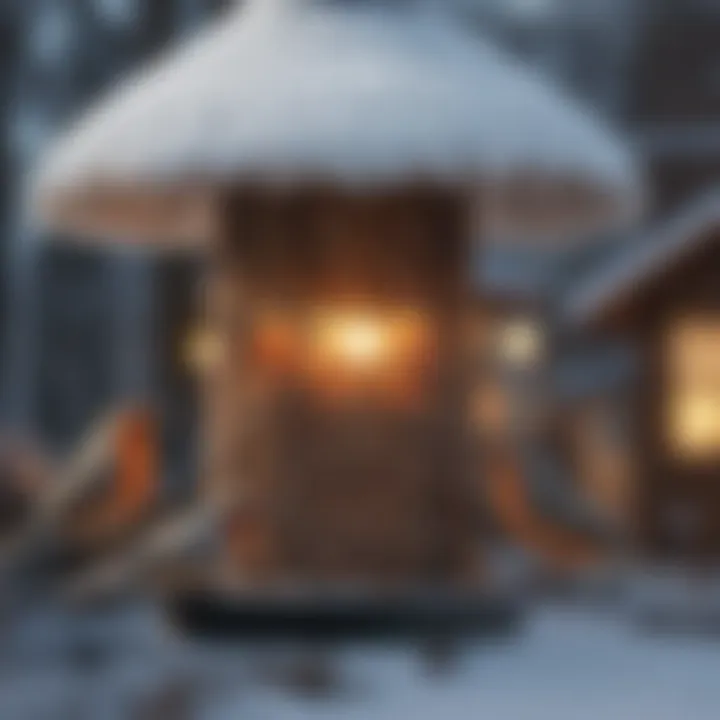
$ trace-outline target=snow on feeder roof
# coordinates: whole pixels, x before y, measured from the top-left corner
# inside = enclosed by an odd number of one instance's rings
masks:
[[[449,12],[418,2],[387,3],[309,0],[250,0],[190,43],[136,75],[93,112],[54,151],[35,184],[36,202],[47,224],[85,234],[131,235],[193,241],[206,236],[218,187],[249,184],[289,187],[312,184],[363,188],[414,183],[481,186],[488,191],[483,207],[504,208],[506,216],[527,218],[526,227],[537,231],[548,217],[562,217],[573,230],[591,228],[635,213],[639,195],[634,163],[620,143],[596,119],[580,111],[554,89],[466,29]]]

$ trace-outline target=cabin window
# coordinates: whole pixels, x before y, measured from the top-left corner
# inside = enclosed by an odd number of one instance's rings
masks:
[[[676,456],[689,459],[699,459],[720,454],[720,317],[706,320],[692,320],[679,322],[670,332],[668,355],[669,390],[667,410],[667,419],[670,449]]]

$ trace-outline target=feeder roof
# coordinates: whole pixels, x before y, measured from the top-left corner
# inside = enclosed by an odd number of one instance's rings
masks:
[[[557,90],[466,28],[449,11],[418,1],[377,3],[370,0],[248,0],[191,42],[149,66],[116,90],[57,145],[35,183],[36,200],[48,222],[64,228],[118,233],[125,208],[117,199],[141,189],[148,202],[138,210],[152,220],[159,214],[157,199],[171,196],[180,215],[188,209],[187,199],[226,184],[308,185],[312,183],[368,187],[411,182],[470,184],[480,181],[493,188],[519,181],[534,187],[574,188],[595,201],[589,216],[601,206],[603,221],[635,209],[639,193],[634,163],[624,147],[599,120],[575,107]]]

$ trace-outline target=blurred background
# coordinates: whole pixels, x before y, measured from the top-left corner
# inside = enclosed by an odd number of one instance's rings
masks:
[[[638,330],[659,305],[657,289],[626,312],[633,320],[618,333],[594,325],[567,332],[562,322],[596,282],[612,294],[613,268],[635,262],[648,246],[687,245],[690,285],[698,265],[715,262],[709,282],[720,284],[716,255],[694,255],[695,237],[717,234],[716,187],[720,169],[720,0],[445,0],[470,25],[602,116],[630,143],[646,169],[649,209],[641,224],[629,231],[572,249],[544,253],[489,245],[476,266],[503,352],[491,398],[478,389],[479,422],[492,435],[511,413],[530,416],[538,383],[551,400],[543,415],[544,449],[526,443],[518,461],[535,508],[567,531],[559,537],[514,515],[495,497],[498,534],[513,539],[494,560],[508,576],[525,573],[518,604],[541,608],[526,629],[503,642],[439,643],[363,648],[313,643],[279,649],[243,643],[213,650],[164,629],[148,599],[126,603],[109,618],[45,606],[40,583],[19,598],[5,600],[0,657],[0,718],[34,718],[422,717],[488,715],[494,718],[713,717],[720,703],[715,674],[720,662],[716,633],[720,623],[720,471],[715,461],[692,492],[677,491],[696,470],[677,471],[640,513],[632,501],[639,454],[646,451],[642,425],[632,420],[640,377],[648,373]],[[90,427],[129,398],[149,400],[159,419],[162,507],[191,506],[196,495],[198,401],[188,344],[195,328],[202,264],[191,256],[162,260],[51,242],[25,223],[25,195],[34,168],[55,136],[129,72],[226,10],[230,0],[0,0],[0,248],[3,270],[0,302],[0,411],[6,436],[4,459],[22,447],[22,477],[48,475],[39,465],[70,454]],[[617,615],[617,577],[631,564],[636,579],[655,572],[654,555],[673,570],[638,584],[637,601],[650,616],[666,598],[691,632],[669,637],[644,634]],[[684,455],[716,459],[720,438],[720,382],[692,391],[714,399],[695,432],[679,420]],[[718,334],[703,333],[694,356],[717,358]],[[593,566],[569,587],[567,567]],[[597,553],[613,562],[584,562]],[[2,470],[14,478],[16,458]],[[634,277],[642,286],[643,265]],[[552,342],[552,358],[542,352]]]

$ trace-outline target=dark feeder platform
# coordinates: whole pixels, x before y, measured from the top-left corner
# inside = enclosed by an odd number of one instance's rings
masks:
[[[173,593],[168,602],[173,615],[187,628],[209,634],[322,632],[466,630],[509,628],[518,620],[518,604],[493,594],[483,556],[482,494],[473,460],[470,401],[476,377],[471,339],[478,319],[473,257],[486,233],[511,228],[517,236],[562,239],[579,227],[598,227],[635,209],[638,191],[622,146],[583,116],[441,10],[410,2],[380,10],[374,3],[330,6],[311,0],[255,0],[229,13],[226,27],[209,36],[191,63],[171,59],[118,100],[117,113],[101,113],[52,159],[39,187],[40,208],[54,226],[89,237],[140,238],[165,251],[200,249],[209,257],[201,348],[204,455],[198,492],[228,509],[213,564],[216,573],[253,590],[226,594],[210,583]],[[214,80],[198,86],[196,68],[220,58],[237,63],[231,84]],[[389,64],[383,82],[368,84],[357,68],[370,58]],[[294,583],[317,589],[312,600],[286,602],[280,589]],[[489,122],[505,146],[507,166],[497,171],[498,151],[488,152]],[[408,110],[434,132],[421,136],[391,117],[407,117]],[[490,76],[504,91],[469,103],[472,93],[483,93]],[[332,588],[360,587],[356,598],[339,601]],[[569,134],[583,140],[571,148],[545,140]],[[186,131],[205,118],[217,120],[193,138]],[[526,155],[511,146],[513,136],[536,146]],[[183,116],[183,132],[165,133],[164,124]],[[476,126],[476,135],[461,154],[457,142]],[[222,163],[217,164],[217,146],[227,130]],[[268,111],[275,119],[270,135],[264,134]],[[289,107],[302,108],[302,122],[295,122]],[[276,118],[285,118],[280,138]]]
[[[472,637],[506,637],[515,634],[522,626],[524,614],[517,598],[488,595],[432,596],[424,597],[417,595],[401,598],[379,599],[358,598],[337,600],[330,597],[283,601],[276,596],[248,598],[196,591],[174,595],[165,607],[173,624],[211,641],[246,640],[293,640],[333,642],[352,641],[391,641],[407,639],[427,639],[450,640]]]

